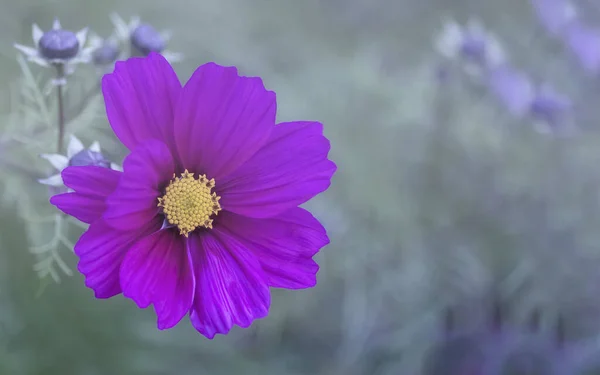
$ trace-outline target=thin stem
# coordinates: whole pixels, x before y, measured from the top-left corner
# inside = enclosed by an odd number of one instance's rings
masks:
[[[64,75],[64,67],[61,63],[56,65],[57,73],[57,94],[58,116],[58,129],[57,152],[60,154],[63,148],[65,128],[65,122],[64,99],[63,95]]]

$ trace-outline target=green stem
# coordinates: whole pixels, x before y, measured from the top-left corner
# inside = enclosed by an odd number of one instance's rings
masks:
[[[63,149],[65,128],[65,121],[64,100],[63,93],[64,67],[61,63],[56,65],[57,73],[57,94],[58,116],[58,130],[57,151],[60,155]]]

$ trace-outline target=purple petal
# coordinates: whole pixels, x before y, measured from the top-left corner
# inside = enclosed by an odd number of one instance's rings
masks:
[[[107,209],[103,217],[111,227],[121,230],[131,230],[139,228],[158,214],[157,200],[164,185],[171,179],[175,169],[173,159],[166,145],[162,142],[155,140],[148,140],[136,147],[124,160],[123,175],[115,191],[107,199]]]
[[[120,273],[120,279],[124,297],[132,298],[141,309],[153,304],[158,318],[157,324],[159,329],[167,329],[174,326],[189,312],[194,298],[195,280],[190,255],[183,238],[174,231],[168,230],[161,230],[151,235],[141,239],[129,249],[121,266]]]
[[[160,139],[168,145],[173,146],[173,129],[174,109],[181,90],[181,85],[174,71],[164,57],[159,54],[151,53],[148,57],[140,58],[131,58],[125,61],[117,62],[113,73],[105,75],[102,80],[102,87],[108,119],[116,135],[126,147],[132,150],[142,141],[153,138]]]
[[[253,320],[265,317],[268,313],[270,302],[270,293],[264,274],[257,259],[245,246],[232,236],[215,228],[215,229],[190,237],[189,244],[194,262],[197,285],[193,308],[190,316],[193,326],[202,334],[211,340],[217,334],[227,334],[234,324],[244,328],[249,327]]]
[[[570,1],[560,0],[532,0],[533,6],[536,14],[540,22],[547,32],[554,36],[559,36],[565,27],[576,19],[576,12]]]
[[[223,209],[242,215],[258,218],[272,217],[307,201],[330,186],[331,179],[336,169],[336,165],[327,159],[330,148],[329,140],[323,136],[323,125],[317,122],[291,122],[281,124],[275,127],[270,138],[263,148],[234,173],[216,182]]]
[[[194,173],[202,173],[217,180],[221,177],[233,171],[252,156],[267,140],[275,123],[276,107],[275,93],[266,90],[260,78],[239,76],[236,67],[222,67],[211,62],[199,67],[184,87],[177,109],[175,121],[175,133],[179,156],[184,167]]]
[[[95,291],[96,298],[108,298],[121,293],[121,289],[119,277],[119,268],[128,249],[140,238],[148,235],[160,228],[160,221],[156,220],[148,225],[136,231],[116,231],[108,226],[103,220],[96,220],[80,238],[75,246],[74,251],[79,258],[78,269],[85,277],[85,285]]]
[[[69,167],[62,171],[62,177],[66,185],[75,190],[75,192],[56,195],[50,198],[50,203],[54,205],[63,212],[74,217],[83,222],[89,224],[100,218],[106,209],[105,201],[107,196],[114,191],[120,178],[121,172],[105,168],[92,166],[84,167]]]
[[[65,185],[70,188],[81,194],[106,197],[112,193],[116,187],[122,172],[103,167],[93,166],[75,166],[65,168],[62,172],[61,176]]]
[[[583,68],[590,73],[597,73],[600,69],[600,31],[594,28],[588,27],[579,23],[574,23],[566,29],[564,39]]]
[[[506,108],[512,115],[519,116],[526,114],[528,110],[534,95],[534,90],[533,85],[526,75],[519,72],[507,66],[501,66],[490,71],[488,78],[489,89]]]
[[[301,208],[293,208],[275,217],[266,219],[254,219],[226,212],[219,215],[219,225],[227,229],[224,230],[236,238],[257,257],[263,269],[269,286],[282,288],[297,289],[313,287],[316,283],[316,276],[319,266],[312,258],[320,249],[329,243],[329,239],[323,226],[307,211]]]

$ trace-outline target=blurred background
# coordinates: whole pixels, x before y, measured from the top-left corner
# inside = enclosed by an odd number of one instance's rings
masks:
[[[600,5],[593,1],[523,0],[301,0],[140,1],[0,0],[0,91],[1,96],[0,176],[3,202],[0,218],[0,374],[154,375],[183,374],[345,374],[470,375],[485,374],[593,374],[600,351],[600,138],[598,122],[600,94]],[[159,30],[172,31],[168,49],[185,55],[174,67],[184,82],[197,66],[209,61],[238,66],[242,74],[263,77],[266,87],[277,92],[279,121],[316,120],[323,122],[338,169],[330,189],[306,205],[327,227],[332,242],[315,257],[321,267],[316,288],[298,291],[274,290],[270,315],[246,329],[234,328],[229,335],[209,340],[197,333],[186,318],[172,330],[158,331],[153,309],[141,310],[121,296],[97,301],[75,269],[77,260],[69,247],[84,230],[71,222],[57,229],[48,189],[36,181],[56,172],[37,154],[54,151],[54,128],[46,131],[33,81],[43,87],[49,72],[29,62],[27,78],[13,43],[31,45],[32,22],[47,30],[57,16],[65,29],[77,30],[86,26],[104,38],[114,30],[108,15],[114,11],[126,19],[136,15]],[[100,76],[95,66],[79,66],[71,79],[67,97],[74,101],[67,128],[87,145],[98,139],[107,156],[120,163],[125,152],[108,128],[101,96],[92,95],[80,109],[76,100],[93,91]],[[46,96],[48,118],[55,122],[53,94]],[[454,340],[466,336],[469,345]]]

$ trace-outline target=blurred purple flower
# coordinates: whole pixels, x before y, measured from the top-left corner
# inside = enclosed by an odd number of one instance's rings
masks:
[[[447,21],[435,41],[436,50],[444,57],[451,60],[459,60],[464,63],[468,73],[478,74],[482,71],[499,64],[504,61],[504,53],[498,41],[491,33],[487,32],[479,22],[470,19],[466,26],[462,26],[453,21]]]
[[[535,93],[534,86],[528,76],[505,64],[497,67],[488,72],[487,81],[488,87],[491,92],[513,116],[520,117],[528,114]]]
[[[596,28],[590,27],[578,22],[573,22],[565,30],[563,39],[577,59],[578,61],[585,71],[591,74],[598,74],[600,71],[600,30]]]
[[[535,12],[540,22],[546,31],[555,37],[561,36],[566,26],[577,20],[577,13],[573,4],[567,0],[532,0],[532,4]]]
[[[194,327],[208,338],[228,333],[234,325],[248,327],[254,320],[267,316],[270,305],[270,287],[296,289],[315,286],[318,266],[312,258],[329,240],[325,229],[310,213],[298,206],[328,188],[337,166],[327,158],[331,143],[323,136],[323,125],[317,122],[300,121],[276,124],[276,93],[266,90],[260,78],[239,76],[236,68],[209,63],[199,67],[183,87],[166,59],[153,51],[148,57],[117,62],[114,72],[103,77],[102,86],[109,121],[116,135],[131,152],[124,161],[124,172],[92,166],[68,167],[62,173],[63,180],[76,192],[53,196],[50,201],[64,212],[92,225],[76,244],[75,252],[79,257],[78,269],[85,275],[86,285],[94,290],[97,298],[108,298],[122,293],[142,308],[154,305],[160,329],[172,328],[188,313]]]
[[[551,129],[556,129],[559,125],[564,125],[572,107],[571,99],[557,92],[551,87],[547,85],[543,85],[536,93],[530,105],[530,113],[535,120],[547,126]]]

